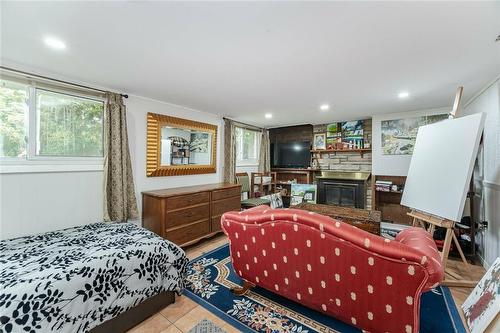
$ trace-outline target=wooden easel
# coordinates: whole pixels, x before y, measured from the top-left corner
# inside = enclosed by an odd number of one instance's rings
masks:
[[[449,271],[446,271],[448,258],[449,253],[452,241],[453,241],[468,272],[471,270],[456,236],[454,230],[455,222],[447,219],[442,219],[433,215],[421,212],[416,210],[413,210],[407,214],[413,218],[413,227],[421,226],[425,229],[432,235],[433,235],[436,226],[441,227],[446,229],[446,233],[444,242],[443,249],[440,253],[445,273],[454,278],[454,280],[450,280],[445,277],[443,284],[447,286],[468,287],[472,288],[475,287],[478,281],[469,280],[465,280],[459,275]],[[425,224],[428,223],[428,226]]]
[[[413,227],[421,226],[425,229],[432,235],[433,235],[436,226],[441,227],[446,229],[446,233],[444,242],[443,249],[440,253],[445,272],[456,280],[449,280],[445,278],[442,285],[462,287],[470,287],[472,288],[476,286],[478,281],[465,280],[459,275],[449,271],[447,273],[446,269],[449,253],[452,241],[453,241],[468,272],[470,272],[470,267],[467,261],[460,245],[454,231],[455,221],[438,217],[430,214],[412,209],[410,213],[406,213],[413,218]],[[457,90],[454,103],[453,108],[449,115],[450,119],[455,118],[459,109],[461,98],[463,91],[463,87],[459,87]]]

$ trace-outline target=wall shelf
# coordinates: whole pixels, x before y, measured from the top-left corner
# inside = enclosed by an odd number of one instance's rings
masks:
[[[375,175],[372,175],[372,209],[380,211],[382,216],[382,221],[387,222],[410,225],[412,224],[412,219],[407,214],[410,210],[410,209],[400,204],[403,191],[385,191],[377,190],[375,185],[377,180],[390,181],[395,185],[404,186],[406,180],[406,176]]]
[[[364,153],[371,153],[371,148],[363,148],[361,149],[331,149],[315,150],[311,150],[311,153],[316,154],[320,154],[318,155],[333,153],[335,154],[340,153],[350,153],[355,152],[360,153],[361,157],[363,157]]]

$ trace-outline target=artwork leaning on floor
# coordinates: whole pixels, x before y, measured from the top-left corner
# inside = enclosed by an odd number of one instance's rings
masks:
[[[448,114],[439,114],[437,115],[423,116],[403,119],[385,120],[381,122],[381,133],[382,155],[412,155],[419,126],[431,124],[448,118]]]
[[[308,203],[316,203],[317,193],[317,185],[309,184],[291,184],[291,200],[290,205],[292,206],[297,205],[303,202]]]
[[[471,332],[472,333],[477,333],[484,332],[492,321],[498,316],[500,309],[500,258],[497,258],[493,264],[480,281],[473,291],[462,305],[464,316]],[[492,327],[492,332],[497,331],[496,327]],[[497,324],[491,324],[495,326]]]

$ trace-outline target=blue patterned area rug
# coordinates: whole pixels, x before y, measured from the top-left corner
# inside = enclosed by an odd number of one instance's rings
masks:
[[[361,332],[360,330],[338,320],[302,306],[294,302],[259,287],[254,288],[243,297],[236,296],[231,293],[229,289],[242,284],[241,279],[234,273],[229,256],[229,248],[227,244],[191,261],[188,267],[188,276],[184,294],[205,308],[243,332],[255,332],[278,333],[284,332],[299,333],[328,332],[348,333]],[[466,333],[465,329],[451,295],[448,287],[439,287],[422,295],[421,306],[421,333]]]

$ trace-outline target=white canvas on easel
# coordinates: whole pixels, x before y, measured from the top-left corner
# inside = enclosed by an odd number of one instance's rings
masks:
[[[420,127],[418,133],[402,198],[401,204],[410,208],[453,221],[460,221],[463,211],[477,153],[484,126],[485,114],[479,113],[473,115],[444,120],[440,122]]]

